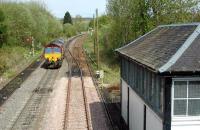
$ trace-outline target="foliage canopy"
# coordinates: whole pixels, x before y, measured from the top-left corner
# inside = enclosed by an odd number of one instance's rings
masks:
[[[5,25],[4,24],[5,16],[2,10],[0,10],[0,49],[2,46],[4,41],[5,43],[6,39],[6,35],[7,29]]]
[[[109,48],[112,50],[130,42],[142,35],[151,30],[157,26],[162,24],[183,23],[194,22],[198,22],[199,16],[199,5],[198,7],[199,0],[145,0],[108,0],[107,5],[107,9],[108,15],[110,18],[110,30],[108,36],[109,34]]]
[[[9,45],[10,46],[29,46],[29,42],[27,42],[28,37],[32,37],[34,38],[36,43],[46,43],[46,41],[59,36],[62,32],[62,24],[53,16],[48,12],[44,5],[40,4],[36,2],[16,3],[12,2],[4,2],[6,3],[1,3],[0,8],[2,11],[4,15],[4,27],[5,25],[7,31],[6,35],[7,39],[6,41],[4,40],[3,42],[5,46]]]

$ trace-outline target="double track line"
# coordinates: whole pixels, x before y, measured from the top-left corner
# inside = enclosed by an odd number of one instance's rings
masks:
[[[45,105],[49,95],[49,93],[53,91],[53,84],[57,76],[59,70],[47,70],[47,71],[44,76],[41,80],[37,88],[33,91],[31,96],[25,105],[18,117],[13,124],[11,129],[14,130],[18,130],[18,129],[22,130],[31,129],[38,129],[39,125],[40,121],[39,120],[43,118],[41,117],[44,113]]]

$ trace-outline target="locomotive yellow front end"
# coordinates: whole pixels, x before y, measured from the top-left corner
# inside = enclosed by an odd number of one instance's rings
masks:
[[[46,46],[44,52],[45,64],[46,68],[57,68],[61,66],[62,64],[62,48],[60,46],[49,44],[51,45]]]

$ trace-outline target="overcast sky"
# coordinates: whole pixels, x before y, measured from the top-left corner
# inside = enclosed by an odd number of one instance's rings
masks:
[[[67,10],[68,11],[70,12],[70,13],[73,17],[77,15],[81,15],[83,17],[92,17],[95,12],[95,9],[98,8],[100,14],[104,14],[106,9],[106,0],[35,0],[36,1],[42,1],[47,5],[48,11],[49,9],[52,13],[54,15],[60,18],[62,18]],[[30,0],[16,0],[18,1],[28,1]]]

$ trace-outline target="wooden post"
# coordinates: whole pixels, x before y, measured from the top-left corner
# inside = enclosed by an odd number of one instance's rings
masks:
[[[34,42],[34,38],[32,36],[31,38],[32,42],[31,40],[32,44],[32,55],[34,56],[35,55]]]
[[[97,52],[97,69],[99,69],[99,49],[98,36],[98,9],[96,9],[96,38]]]
[[[95,19],[95,15],[93,15],[93,28],[94,32],[93,30],[94,34],[93,32],[94,44],[94,53],[96,56],[96,26],[95,22],[96,24]]]

